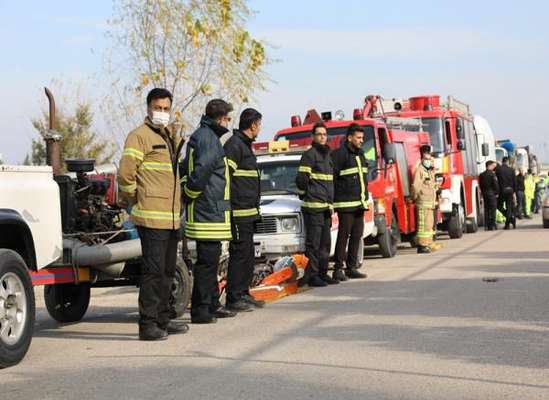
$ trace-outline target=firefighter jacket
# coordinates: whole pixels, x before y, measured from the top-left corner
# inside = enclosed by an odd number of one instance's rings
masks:
[[[186,157],[181,166],[182,174],[183,197],[185,204],[185,234],[187,238],[203,241],[213,241],[228,240],[232,239],[230,221],[230,184],[229,169],[223,148],[219,139],[228,130],[204,115],[200,123],[200,127],[193,133],[188,142],[186,150]]]
[[[179,229],[181,208],[178,163],[183,141],[173,133],[171,129],[155,125],[147,118],[143,124],[128,135],[123,150],[118,173],[118,181],[121,200],[125,200],[131,208],[130,212],[132,221],[139,226],[156,229]]]
[[[224,149],[231,177],[231,205],[233,218],[240,221],[252,221],[258,219],[259,215],[260,189],[260,180],[256,157],[252,150],[252,144],[253,140],[239,130],[235,130],[231,138],[228,139],[224,146]]]
[[[336,150],[332,153],[332,157],[334,165],[334,181],[335,191],[334,208],[339,212],[350,212],[362,209],[368,209],[368,164],[364,152],[360,149],[355,149],[350,143],[346,141]]]
[[[499,184],[495,172],[487,169],[479,175],[479,183],[481,191],[483,195],[499,195]]]
[[[517,191],[517,178],[513,169],[506,165],[498,165],[495,170],[498,180],[500,187],[500,194],[511,194]]]
[[[332,208],[334,194],[333,181],[333,163],[330,154],[330,148],[326,145],[321,145],[313,142],[312,147],[303,154],[300,163],[296,179],[296,183],[300,197],[302,201],[301,206],[302,209],[309,212],[323,212],[328,209]]]
[[[434,168],[426,168],[421,161],[420,161],[416,167],[414,172],[411,190],[412,199],[416,202],[416,207],[424,209],[436,209],[436,196],[437,186],[436,184]]]

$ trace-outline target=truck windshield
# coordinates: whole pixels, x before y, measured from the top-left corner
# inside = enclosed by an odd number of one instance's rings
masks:
[[[422,121],[424,131],[428,132],[430,137],[431,144],[433,153],[444,153],[445,151],[444,126],[441,118],[423,118]]]
[[[299,164],[298,160],[292,160],[292,161],[260,163],[258,167],[260,171],[260,189],[262,195],[277,194],[297,194],[297,189],[295,181]]]
[[[370,161],[370,165],[374,165],[377,156],[375,142],[374,127],[370,125],[362,125],[361,127],[365,130],[364,137],[364,143],[362,147],[367,159]],[[292,132],[287,134],[278,136],[275,140],[294,140],[311,138],[311,134],[310,130],[304,131]],[[328,128],[327,132],[329,137],[346,136],[348,127],[344,126],[345,127],[340,127]]]

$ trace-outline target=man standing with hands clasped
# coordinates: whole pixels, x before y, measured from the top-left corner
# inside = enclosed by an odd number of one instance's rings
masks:
[[[232,216],[231,223],[233,239],[230,244],[229,250],[230,254],[228,270],[226,305],[229,310],[237,312],[252,311],[252,307],[262,308],[266,303],[254,299],[249,292],[253,276],[255,257],[255,253],[253,236],[254,230],[254,223],[259,217],[260,187],[260,180],[257,161],[252,149],[252,143],[260,133],[262,116],[256,109],[248,108],[243,111],[240,116],[239,127],[227,141],[224,146],[231,177],[231,200]]]
[[[301,206],[306,232],[306,245],[305,255],[309,260],[304,281],[302,282],[314,287],[320,287],[340,283],[328,275],[328,267],[331,244],[331,220],[334,191],[333,186],[333,164],[330,154],[330,149],[327,143],[327,130],[324,123],[320,122],[314,125],[312,132],[312,147],[303,154],[300,163],[296,180],[299,195],[302,200]]]
[[[496,218],[497,202],[499,191],[499,184],[496,175],[494,171],[497,164],[495,161],[486,161],[486,170],[479,175],[479,183],[484,200],[485,220],[485,230],[490,231],[497,230]]]
[[[118,179],[122,206],[131,210],[131,219],[136,226],[141,240],[143,264],[139,295],[139,340],[165,340],[169,334],[187,332],[188,326],[181,322],[170,321],[169,298],[175,273],[180,222],[180,192],[178,168],[178,160],[183,141],[174,133],[169,125],[172,102],[172,95],[167,89],[155,88],[147,95],[147,116],[143,124],[128,135],[121,158]]]

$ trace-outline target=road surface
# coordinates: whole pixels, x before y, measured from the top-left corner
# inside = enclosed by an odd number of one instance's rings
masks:
[[[382,259],[373,253],[366,261],[369,279],[321,288],[283,299],[265,309],[206,326],[193,326],[187,335],[171,336],[167,342],[147,343],[137,341],[136,290],[131,288],[98,289],[94,291],[90,311],[81,323],[60,326],[47,316],[39,290],[36,334],[27,357],[19,366],[0,371],[0,396],[1,400],[30,399],[336,399],[549,399],[549,231],[541,229],[541,219],[531,221],[522,221],[516,231],[481,232],[456,240],[441,239],[444,249],[430,255],[416,255],[412,249],[404,247],[395,259]]]

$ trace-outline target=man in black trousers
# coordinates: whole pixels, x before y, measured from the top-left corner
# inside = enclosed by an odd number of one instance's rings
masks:
[[[497,177],[494,171],[497,163],[493,161],[486,161],[486,170],[479,175],[479,182],[484,201],[485,225],[485,230],[490,231],[497,229],[496,218],[497,202],[499,191],[499,185]]]
[[[260,180],[256,157],[252,149],[252,144],[259,134],[261,129],[262,114],[251,107],[243,111],[240,116],[239,127],[227,141],[224,146],[231,178],[231,201],[232,215],[231,222],[233,238],[229,249],[230,255],[228,268],[226,305],[228,309],[237,312],[252,311],[253,307],[262,308],[266,303],[254,299],[250,294],[249,290],[253,276],[255,257],[254,241],[253,237],[255,221],[259,219],[260,185]]]
[[[516,229],[515,208],[515,195],[517,188],[517,182],[515,172],[509,165],[509,157],[504,157],[502,161],[502,165],[496,168],[496,175],[499,183],[500,193],[498,200],[498,210],[506,217],[505,228],[506,230],[510,229],[510,224]]]

